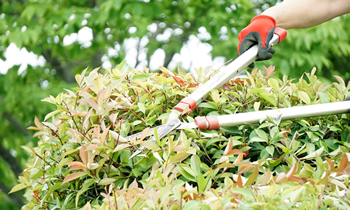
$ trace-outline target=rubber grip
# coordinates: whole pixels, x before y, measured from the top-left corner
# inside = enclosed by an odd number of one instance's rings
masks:
[[[219,129],[219,122],[217,116],[209,116],[207,117],[197,117],[195,118],[195,122],[200,130],[214,130]]]
[[[175,109],[182,112],[188,107],[187,115],[189,113],[194,109],[195,109],[196,105],[196,101],[194,99],[187,97],[183,99],[173,108]]]
[[[210,116],[206,117],[207,120],[209,125],[208,128],[210,130],[215,130],[220,128],[219,123],[217,116]]]
[[[196,117],[195,120],[195,122],[200,130],[207,130],[208,126],[208,121],[207,123],[206,117]]]
[[[286,38],[287,34],[287,31],[285,29],[278,27],[276,27],[274,31],[275,34],[279,36],[279,40],[278,44],[279,43]]]

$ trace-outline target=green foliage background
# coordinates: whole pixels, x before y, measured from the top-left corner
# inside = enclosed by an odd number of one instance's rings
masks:
[[[32,138],[33,133],[25,129],[33,123],[34,115],[41,119],[54,107],[39,101],[49,95],[56,95],[65,88],[70,88],[74,82],[74,75],[89,66],[93,68],[101,65],[101,59],[111,47],[120,46],[118,56],[108,58],[114,66],[124,60],[126,52],[125,40],[132,37],[137,38],[148,37],[149,41],[146,46],[137,50],[147,53],[146,59],[137,59],[137,63],[144,62],[148,65],[152,54],[158,49],[163,49],[166,54],[164,66],[168,66],[172,58],[188,40],[190,35],[199,36],[198,28],[204,26],[212,38],[201,42],[210,44],[213,48],[211,52],[212,57],[223,56],[228,60],[237,57],[237,33],[249,23],[250,19],[267,7],[274,5],[277,1],[253,1],[245,0],[229,1],[213,0],[187,1],[153,0],[147,1],[125,0],[84,0],[80,1],[48,0],[6,0],[0,2],[0,56],[4,59],[3,54],[10,43],[14,43],[20,48],[24,47],[38,55],[44,56],[46,63],[44,67],[30,67],[21,75],[17,74],[17,66],[13,67],[4,75],[0,75],[0,147],[0,185],[1,191],[6,193],[16,182],[16,178],[25,166],[28,158],[27,154],[20,146],[25,145],[35,145],[36,140]],[[324,81],[333,80],[330,75],[337,74],[347,81],[350,77],[348,69],[348,62],[350,53],[349,34],[349,15],[345,15],[329,22],[313,28],[304,30],[290,30],[287,39],[276,47],[277,52],[272,60],[259,63],[257,67],[262,69],[262,65],[275,64],[280,70],[275,74],[280,77],[285,74],[295,77],[300,77],[303,72],[311,70],[314,65],[318,68],[317,74]],[[67,46],[63,46],[64,36],[79,32],[85,19],[87,27],[93,29],[93,39],[90,47],[86,48],[77,42]],[[13,208],[17,204],[21,205],[23,200],[20,194],[8,196],[2,192],[1,198],[5,201],[0,203],[0,209]],[[173,29],[183,29],[181,34],[173,33],[169,39],[162,41],[157,41],[157,36],[164,33],[165,29]],[[146,27],[154,22],[159,26],[155,32],[150,32]],[[131,27],[137,27],[136,33],[128,33]],[[222,26],[227,28],[227,34],[220,33]]]

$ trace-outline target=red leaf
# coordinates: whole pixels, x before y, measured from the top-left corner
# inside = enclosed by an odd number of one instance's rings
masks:
[[[97,126],[93,128],[93,132],[96,138],[99,138],[100,129],[98,128],[101,128]]]
[[[177,83],[180,85],[184,86],[185,84],[185,83],[183,79],[177,76],[172,76],[172,77],[175,81]]]
[[[243,86],[244,85],[244,81],[239,78],[237,78],[233,80],[233,84],[234,82],[235,84]]]
[[[249,150],[245,150],[247,151],[244,151],[244,157],[248,157],[246,156],[249,154]]]
[[[279,176],[278,174],[275,180],[277,184],[278,182],[278,184],[281,183],[286,182],[288,179],[283,171],[281,174],[280,172]]]
[[[300,182],[298,183],[302,184],[305,182],[300,178],[296,177],[292,176],[293,177],[289,177],[288,180],[291,181]]]
[[[72,162],[67,162],[66,165],[69,165],[77,167],[82,167],[82,169],[86,168],[86,164],[85,166],[82,162],[74,161]]]
[[[230,151],[226,154],[229,155],[244,155],[244,151],[243,153],[242,151],[237,149],[234,149]]]
[[[85,150],[85,151],[94,150],[98,147],[98,145],[92,144],[90,144]]]
[[[343,171],[346,167],[348,163],[348,159],[346,154],[344,154],[342,159],[338,168],[340,171]]]
[[[233,143],[232,138],[230,138],[228,143],[223,154],[224,156],[228,154],[232,149],[232,147]]]
[[[80,99],[78,102],[80,103],[85,102],[89,104],[94,110],[95,108],[96,113],[99,113],[98,107],[95,101],[91,99],[87,99],[83,98],[84,99]]]
[[[110,128],[110,126],[108,126],[103,132],[101,138],[101,142],[104,143],[107,135]]]
[[[36,130],[40,131],[42,129],[32,126],[31,126],[26,129],[31,130]]]
[[[328,170],[330,171],[334,169],[334,165],[332,160],[327,158],[326,160],[328,164]]]
[[[292,177],[296,171],[297,167],[297,163],[296,162],[288,172],[286,176],[288,178]]]
[[[88,153],[89,152],[85,151],[85,146],[83,145],[81,145],[80,153],[79,154],[81,159],[85,166],[86,164],[87,166],[88,160]]]
[[[240,174],[238,174],[237,183],[239,188],[243,188],[243,184],[242,179]]]
[[[237,163],[234,163],[235,166],[244,166],[248,167],[252,166],[252,164],[248,162],[241,162]]]
[[[86,172],[75,172],[77,173],[73,173],[66,176],[62,183],[63,184],[67,183],[68,182],[83,176],[87,174]]]
[[[70,170],[70,171],[77,170],[81,170],[86,168],[87,167],[77,166],[79,165],[75,165],[71,167]]]
[[[148,127],[142,131],[140,138],[141,141],[145,138],[150,134],[149,127]]]
[[[234,164],[238,163],[243,159],[243,155],[241,154],[239,154],[239,155],[235,161]]]
[[[233,203],[238,204],[239,204],[235,198],[233,198],[232,201]]]
[[[39,119],[35,116],[34,122],[37,128],[40,128],[38,129],[42,130],[42,125]]]
[[[264,70],[266,77],[267,78],[274,74],[275,72],[274,73],[275,67],[276,66],[271,66],[273,65],[269,66],[267,69],[264,65]]]

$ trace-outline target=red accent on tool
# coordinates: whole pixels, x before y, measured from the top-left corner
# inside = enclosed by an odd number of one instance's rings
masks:
[[[278,44],[279,43],[286,38],[287,34],[287,31],[285,29],[278,27],[276,27],[274,31],[274,33],[278,35],[279,36],[279,40]]]
[[[196,105],[196,101],[191,98],[187,97],[183,99],[175,106],[174,110],[175,109],[182,112],[188,107],[188,109],[187,114],[191,112],[194,108],[195,110]]]
[[[200,130],[212,130],[219,129],[219,122],[217,116],[209,116],[207,117],[197,117],[195,118],[195,122]]]
[[[208,123],[206,117],[196,117],[195,120],[195,122],[200,130],[207,130],[208,128]]]
[[[207,120],[209,125],[208,129],[211,130],[215,130],[220,128],[219,123],[217,116],[210,116],[206,117]]]

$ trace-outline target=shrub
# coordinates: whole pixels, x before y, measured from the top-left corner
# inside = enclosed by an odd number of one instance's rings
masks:
[[[350,170],[349,159],[349,132],[348,121],[345,115],[338,115],[281,121],[282,120],[269,118],[263,120],[258,124],[248,124],[209,131],[200,131],[196,129],[187,129],[174,131],[162,139],[157,139],[157,143],[147,142],[149,128],[164,124],[171,109],[183,98],[196,89],[199,84],[206,81],[204,74],[208,69],[197,69],[198,78],[180,69],[176,73],[160,67],[161,73],[141,72],[135,69],[130,69],[123,64],[102,74],[96,68],[86,76],[86,68],[81,75],[76,75],[77,87],[55,97],[51,96],[43,100],[56,105],[57,109],[47,115],[42,122],[36,117],[35,126],[30,128],[38,132],[34,135],[40,139],[37,148],[23,147],[33,154],[33,160],[19,178],[19,184],[13,188],[12,192],[27,188],[26,195],[28,202],[24,209],[67,209],[71,208],[100,209],[227,209],[235,208],[248,209],[346,209],[350,206],[350,193],[348,189]],[[200,104],[189,116],[183,117],[182,121],[193,122],[194,116],[222,115],[285,107],[342,101],[349,95],[349,88],[340,77],[335,76],[339,83],[323,84],[317,79],[314,69],[297,80],[285,76],[281,79],[273,77],[274,67],[270,66],[262,71],[255,69],[249,74],[247,79],[233,79],[218,90],[213,90],[205,101]],[[128,159],[140,145],[148,149],[135,158]],[[127,139],[126,135],[142,132],[139,136]]]

